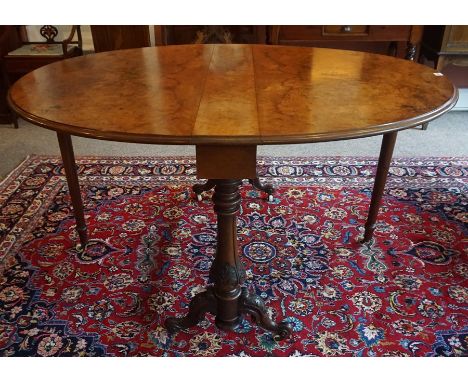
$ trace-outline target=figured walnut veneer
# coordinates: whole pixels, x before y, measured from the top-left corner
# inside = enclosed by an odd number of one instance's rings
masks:
[[[18,114],[32,123],[64,133],[101,139],[148,143],[248,145],[326,141],[375,135],[415,126],[434,119],[452,107],[457,99],[457,91],[446,77],[435,75],[433,69],[408,61],[375,54],[330,49],[256,45],[186,45],[124,50],[89,55],[58,62],[31,72],[14,84],[9,93],[9,103]]]

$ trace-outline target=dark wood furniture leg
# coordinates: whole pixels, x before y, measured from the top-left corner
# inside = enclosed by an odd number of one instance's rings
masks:
[[[383,136],[378,165],[371,200],[368,217],[365,226],[365,230],[363,242],[367,242],[372,238],[379,209],[388,173],[397,136],[397,132],[383,134]]]
[[[249,179],[249,183],[255,188],[266,193],[267,193],[269,202],[273,201],[273,195],[275,191],[272,185],[266,184],[262,184],[259,178],[258,177],[251,179]],[[201,194],[206,191],[210,190],[215,187],[215,183],[213,180],[209,180],[203,184],[195,184],[192,188],[196,196],[198,201],[202,200]]]
[[[277,324],[269,317],[266,307],[260,297],[251,294],[241,285],[245,279],[245,272],[238,255],[237,236],[237,214],[240,208],[241,198],[239,191],[241,180],[225,179],[210,180],[215,184],[215,191],[213,197],[214,209],[217,215],[217,246],[216,255],[210,270],[210,277],[215,284],[205,291],[195,296],[190,303],[188,315],[180,318],[168,318],[165,322],[167,329],[171,333],[194,326],[209,312],[216,316],[215,323],[219,328],[231,330],[238,324],[242,314],[246,313],[252,316],[258,325],[272,332],[280,339],[288,337],[291,333],[290,324],[284,322]]]
[[[202,199],[202,193],[210,190],[215,187],[215,182],[212,180],[207,180],[207,182],[203,184],[195,184],[192,188],[193,191],[196,195],[198,201],[201,201]]]
[[[273,201],[273,195],[275,191],[275,189],[269,184],[262,184],[259,178],[257,177],[253,179],[249,179],[249,183],[255,188],[266,193],[268,195],[268,199],[270,202]]]
[[[58,140],[68,186],[76,222],[76,227],[80,239],[81,249],[84,249],[88,240],[86,222],[85,224],[84,212],[77,172],[71,137],[69,134],[58,132],[57,133]]]

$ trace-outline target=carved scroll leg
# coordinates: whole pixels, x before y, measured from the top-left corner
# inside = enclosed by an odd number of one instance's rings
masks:
[[[270,318],[266,307],[262,299],[258,296],[250,294],[246,288],[242,288],[242,292],[239,303],[239,309],[240,313],[250,314],[256,323],[261,327],[275,334],[275,339],[279,340],[284,339],[290,336],[292,332],[291,324],[285,322],[281,322],[277,324]]]
[[[268,199],[271,203],[273,200],[273,195],[275,191],[275,189],[269,184],[262,184],[259,178],[258,177],[253,179],[249,179],[249,183],[255,188],[268,194]]]
[[[202,196],[201,194],[206,191],[213,189],[215,186],[215,181],[210,179],[205,183],[203,184],[195,184],[192,188],[192,189],[196,195],[198,201],[200,201],[202,200]]]
[[[180,330],[186,329],[196,325],[203,319],[206,313],[216,314],[217,310],[217,300],[212,288],[210,287],[209,289],[196,295],[189,304],[189,311],[186,316],[179,318],[172,317],[165,320],[165,325],[169,333],[174,333]]]
[[[393,132],[382,135],[383,137],[377,170],[370,206],[368,217],[365,226],[365,232],[363,242],[367,242],[372,238],[379,209],[386,181],[397,136],[397,132]]]
[[[85,222],[83,205],[80,190],[76,168],[76,166],[71,138],[69,134],[57,132],[58,140],[65,172],[73,209],[76,221],[76,227],[80,239],[81,249],[84,249],[88,240],[86,223]]]

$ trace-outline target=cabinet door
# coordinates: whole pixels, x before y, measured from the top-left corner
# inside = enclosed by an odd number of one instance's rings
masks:
[[[151,46],[150,40],[149,29],[149,25],[92,25],[91,30],[95,53],[122,49],[126,49],[143,47],[147,47]]]
[[[442,46],[442,53],[464,53],[468,53],[468,26],[455,26],[447,26],[444,35],[444,40]]]

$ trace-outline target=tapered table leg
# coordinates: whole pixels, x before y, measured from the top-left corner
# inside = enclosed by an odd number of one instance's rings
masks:
[[[83,204],[81,196],[77,173],[75,160],[72,143],[71,136],[65,133],[57,132],[58,140],[65,172],[73,209],[76,221],[76,227],[80,239],[81,247],[84,248],[88,240],[86,223],[85,222]]]
[[[233,329],[238,324],[242,314],[246,313],[252,315],[258,325],[275,333],[278,338],[285,338],[291,334],[291,326],[285,322],[277,324],[272,321],[262,300],[257,296],[252,296],[241,285],[245,279],[245,272],[238,255],[237,234],[237,214],[240,208],[241,199],[239,191],[241,180],[217,179],[211,181],[215,183],[215,191],[213,196],[214,208],[218,218],[217,231],[217,246],[216,255],[210,270],[210,275],[215,285],[194,297],[189,306],[189,312],[185,317],[177,318],[168,318],[165,322],[167,329],[172,332],[193,326],[202,319],[207,311],[216,315],[215,322],[218,327],[224,329]]]
[[[391,161],[398,132],[384,133],[381,147],[379,159],[376,176],[373,189],[368,217],[365,226],[365,230],[363,242],[367,242],[372,238],[379,209]]]

